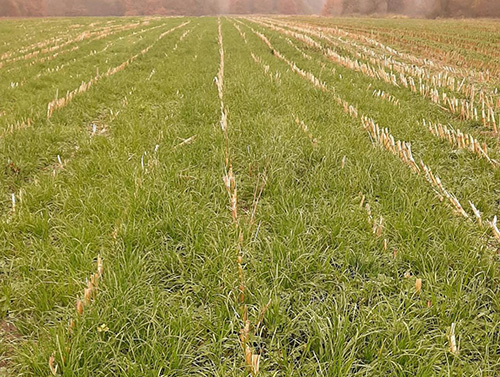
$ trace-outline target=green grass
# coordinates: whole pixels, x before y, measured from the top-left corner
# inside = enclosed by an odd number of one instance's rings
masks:
[[[441,202],[423,176],[414,174],[400,159],[373,143],[358,119],[350,118],[333,100],[332,93],[320,91],[288,68],[247,26],[261,30],[281,53],[318,77],[401,140],[411,141],[415,156],[424,160],[463,204],[472,199],[488,220],[497,212],[498,171],[480,159],[434,138],[417,123],[423,116],[481,134],[478,125],[458,120],[419,96],[333,64],[316,51],[297,41],[297,45],[315,58],[307,60],[277,33],[243,19],[239,25],[249,43],[245,43],[230,18],[221,18],[225,55],[224,102],[230,122],[226,138],[220,127],[220,103],[214,81],[220,61],[216,18],[199,18],[166,36],[121,72],[104,79],[46,120],[46,106],[56,91],[73,90],[99,70],[117,66],[155,41],[161,33],[182,23],[187,19],[153,19],[148,27],[163,26],[136,36],[129,30],[95,42],[81,41],[81,48],[43,64],[17,68],[16,79],[25,77],[25,85],[16,89],[2,88],[0,128],[7,131],[12,123],[31,117],[32,126],[4,133],[0,141],[1,173],[0,270],[0,331],[12,324],[0,337],[0,376],[50,376],[49,359],[54,353],[58,376],[246,376],[245,361],[238,334],[243,325],[238,297],[238,257],[239,231],[243,236],[241,248],[249,320],[255,325],[264,306],[270,302],[260,327],[251,329],[250,348],[261,356],[259,376],[494,376],[500,371],[500,307],[498,246],[489,229],[458,217],[446,202]],[[12,30],[0,54],[59,34],[73,22],[88,28],[95,19],[52,19],[32,21],[1,21],[0,30]],[[82,298],[87,278],[96,271],[98,254],[104,259],[104,272],[95,298],[80,317],[75,308],[76,300]],[[224,183],[226,151],[230,157],[238,188],[239,229],[234,226]],[[402,102],[399,108],[372,96],[368,85],[391,92]],[[380,238],[373,233],[366,209],[359,206],[363,195],[375,220],[383,216],[384,226]],[[35,81],[33,75],[76,58],[76,62]],[[459,354],[450,353],[448,335],[455,322]],[[250,223],[254,195],[267,180],[256,210],[254,225]],[[251,58],[251,51],[269,66],[273,79]],[[303,120],[317,143],[313,143],[294,120]],[[485,136],[495,158],[499,152],[495,138]],[[489,36],[480,23],[469,22],[485,40]],[[102,48],[109,42],[113,46],[100,54],[89,56],[90,50]],[[442,21],[428,22],[431,33],[438,29]],[[416,278],[422,279],[422,292],[415,293]],[[110,19],[117,25],[133,22],[129,19]],[[51,24],[43,37],[34,32]],[[70,318],[76,323],[71,333],[67,330]],[[180,38],[186,30],[193,30],[181,42]],[[12,211],[11,192],[17,199]],[[179,145],[192,136],[192,143]]]

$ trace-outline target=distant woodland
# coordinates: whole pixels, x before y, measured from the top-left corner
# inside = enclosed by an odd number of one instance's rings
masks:
[[[439,17],[500,17],[500,0],[327,0],[322,10],[323,15],[341,15],[360,14],[364,15],[375,14],[400,14],[414,16],[434,18]]]
[[[0,17],[32,17],[55,16],[126,16],[149,15],[188,15],[192,16],[222,14],[316,14],[340,16],[344,15],[397,14],[420,17],[500,17],[500,0],[0,0]]]

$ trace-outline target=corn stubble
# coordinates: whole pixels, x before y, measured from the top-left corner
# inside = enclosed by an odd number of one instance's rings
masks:
[[[77,317],[76,319],[70,318],[68,322],[68,336],[71,343],[71,337],[77,325],[78,319],[84,315],[85,311],[90,309],[97,296],[100,281],[101,281],[104,271],[103,260],[99,254],[97,257],[97,265],[96,272],[90,275],[90,277],[86,279],[86,286],[83,290],[83,294],[80,298],[76,299],[75,306]],[[49,358],[48,363],[52,375],[57,376],[59,367],[56,360],[56,351],[54,351]]]
[[[233,171],[232,160],[229,149],[230,141],[228,131],[227,109],[224,104],[224,82],[225,62],[224,43],[222,33],[222,25],[219,17],[218,22],[218,38],[220,57],[219,71],[214,81],[217,87],[220,102],[221,116],[220,124],[224,135],[224,157],[227,173],[223,176],[223,180],[229,199],[229,206],[235,231],[238,235],[237,248],[237,265],[239,285],[238,290],[238,303],[241,325],[239,341],[244,355],[246,370],[254,376],[259,375],[261,356],[252,346],[251,339],[254,335],[254,332],[258,329],[269,304],[265,306],[261,313],[261,317],[256,326],[252,326],[251,322],[248,318],[248,307],[246,301],[246,282],[245,278],[243,254],[244,245],[243,226],[247,227],[249,231],[254,224],[258,203],[264,189],[266,182],[265,177],[259,189],[255,189],[251,213],[248,221],[242,223],[239,216],[238,207],[238,192],[236,178]],[[242,38],[246,37],[239,31]]]
[[[2,21],[5,40],[0,49],[5,99],[0,105],[0,152],[4,157],[3,178],[2,257],[0,269],[0,370],[6,365],[8,375],[245,375],[495,375],[500,363],[497,342],[500,231],[497,223],[498,205],[493,194],[499,190],[497,163],[500,107],[494,59],[474,67],[481,54],[498,57],[488,37],[474,45],[469,35],[497,35],[489,21],[446,21],[447,32],[439,36],[435,29],[442,21],[350,19],[291,17],[153,18]],[[101,252],[84,283],[81,277],[95,249]],[[16,339],[5,329],[4,321],[18,325],[22,336]],[[456,43],[461,49],[447,54],[444,41]],[[462,53],[463,65],[453,64]]]

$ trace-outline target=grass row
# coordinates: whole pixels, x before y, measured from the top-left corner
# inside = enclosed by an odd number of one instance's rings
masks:
[[[498,139],[484,134],[482,125],[472,122],[461,122],[449,114],[443,112],[427,100],[409,92],[403,88],[396,88],[389,84],[377,81],[330,62],[325,58],[326,69],[315,61],[306,59],[292,47],[280,39],[278,33],[258,27],[253,23],[253,28],[262,30],[279,49],[283,53],[297,63],[299,67],[311,72],[322,81],[335,88],[338,94],[357,107],[360,113],[372,117],[382,127],[388,127],[395,138],[411,142],[417,162],[421,159],[425,162],[440,176],[447,187],[456,194],[460,201],[465,203],[469,200],[479,203],[481,210],[488,218],[498,213],[498,205],[492,193],[499,189],[496,184],[499,172],[486,161],[464,150],[456,149],[445,141],[435,138],[422,124],[422,119],[433,119],[442,123],[449,123],[463,131],[472,133],[480,140],[486,140],[492,155],[496,156],[498,148]],[[390,92],[400,100],[400,107],[395,107],[390,103],[372,96],[372,87]],[[304,50],[317,56],[317,52],[297,41]]]
[[[89,91],[37,127],[16,132],[11,154],[22,157],[26,167],[4,190],[23,189],[14,213],[5,211],[1,223],[0,305],[3,323],[14,323],[16,330],[0,340],[0,362],[6,373],[31,376],[48,375],[51,354],[61,376],[247,375],[239,340],[238,275],[235,246],[238,240],[222,179],[226,171],[226,144],[238,184],[238,210],[243,219],[251,215],[256,192],[266,177],[253,227],[244,227],[242,250],[249,320],[256,325],[264,307],[270,303],[259,327],[252,328],[251,347],[261,357],[259,374],[284,376],[493,375],[498,369],[499,280],[496,251],[486,247],[483,231],[458,218],[438,200],[423,178],[415,175],[393,155],[373,145],[359,121],[348,116],[332,100],[331,93],[320,91],[287,68],[250,29],[240,24],[248,42],[244,42],[232,19],[222,19],[225,59],[224,102],[228,110],[227,144],[220,127],[220,102],[213,80],[219,66],[216,18],[202,18],[162,39],[145,57]],[[336,73],[306,58],[276,34],[263,29],[280,51],[336,88],[337,92],[406,139],[434,166],[446,165],[446,153],[433,150],[448,148],[413,126],[411,111],[428,112],[430,106],[409,96],[400,109],[370,96],[369,80],[335,66]],[[97,254],[104,259],[104,273],[96,296],[80,317],[73,306],[85,287],[85,278],[95,271]],[[374,234],[363,202],[370,204],[372,216],[384,218],[381,235]],[[455,324],[459,353],[449,352],[451,324]],[[477,166],[481,178],[482,164],[465,158],[454,169]],[[394,125],[406,112],[411,119],[399,127]],[[268,73],[252,58],[251,52],[270,68]],[[194,29],[181,43],[178,38],[190,27]],[[306,123],[312,139],[294,119]],[[64,167],[54,165],[56,155],[61,155]],[[67,332],[69,319],[76,321],[72,333]],[[418,278],[422,281],[421,292],[415,289]],[[98,131],[91,137],[94,122]]]

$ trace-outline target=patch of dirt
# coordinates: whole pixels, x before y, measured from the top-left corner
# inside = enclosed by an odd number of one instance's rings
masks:
[[[9,162],[5,167],[6,174],[9,175],[15,175],[15,176],[19,175],[19,174],[21,170],[14,162]]]
[[[0,377],[8,376],[8,369],[10,362],[10,358],[12,355],[12,344],[21,339],[22,336],[14,325],[10,322],[4,319],[0,320]]]

